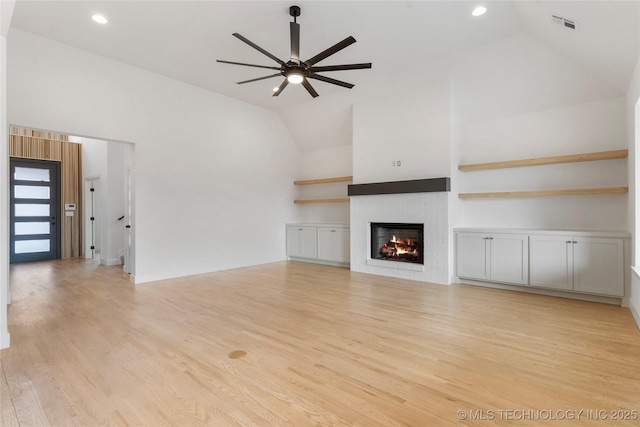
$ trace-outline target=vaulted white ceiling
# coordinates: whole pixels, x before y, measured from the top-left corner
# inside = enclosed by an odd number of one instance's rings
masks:
[[[376,92],[380,83],[413,69],[420,69],[440,60],[522,32],[550,50],[595,74],[622,95],[628,85],[639,54],[640,32],[640,2],[626,1],[290,1],[44,1],[17,0],[11,26],[23,30],[263,107],[278,111],[303,150],[323,148],[322,140],[343,139],[349,133],[352,98],[360,91]],[[352,90],[317,81],[311,82],[321,97],[314,99],[300,86],[289,85],[279,97],[272,97],[272,88],[282,82],[282,76],[237,86],[236,82],[271,74],[275,71],[216,63],[217,59],[273,66],[277,65],[274,61],[232,36],[235,31],[285,61],[289,59],[289,7],[294,4],[301,6],[301,54],[303,61],[352,34],[357,42],[317,65],[372,62],[373,69],[332,72],[325,75],[356,84]],[[559,14],[578,23],[577,31],[567,30],[552,23],[551,14]],[[471,17],[471,10],[482,2],[489,9],[483,17]],[[90,18],[100,12],[110,20],[106,25],[95,24]],[[317,128],[313,137],[305,134],[305,128]],[[325,134],[317,134],[324,128]]]

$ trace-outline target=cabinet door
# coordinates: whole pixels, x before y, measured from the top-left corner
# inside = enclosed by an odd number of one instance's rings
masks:
[[[348,263],[350,262],[350,234],[349,229],[339,228],[334,230],[332,238],[332,260],[337,262]]]
[[[317,258],[316,245],[316,227],[299,227],[300,231],[300,256],[306,258]]]
[[[286,231],[287,233],[287,254],[289,257],[316,258],[316,228],[312,227],[288,226]]]
[[[492,234],[490,238],[491,246],[491,279],[492,281],[527,285],[529,282],[529,273],[528,269],[529,253],[528,235],[516,234]]]
[[[299,257],[301,252],[300,249],[300,236],[301,230],[297,227],[293,227],[287,226],[286,231],[286,250],[287,256],[292,257]]]
[[[573,240],[571,236],[558,236],[532,235],[530,238],[530,286],[566,290],[573,290]]]
[[[458,277],[464,278],[486,280],[490,280],[490,253],[489,248],[490,244],[489,235],[484,233],[456,233],[456,269]]]
[[[318,259],[329,261],[344,263],[348,263],[350,259],[350,237],[348,229],[340,228],[318,228],[317,239],[318,237],[317,255]]]
[[[317,258],[323,260],[332,260],[332,244],[333,246],[332,238],[334,233],[332,229],[326,228],[318,228],[317,233]]]
[[[572,239],[577,243],[573,243],[574,259],[574,291],[614,296],[623,296],[624,292],[623,265],[623,244],[622,239],[606,238],[592,238],[583,237]]]

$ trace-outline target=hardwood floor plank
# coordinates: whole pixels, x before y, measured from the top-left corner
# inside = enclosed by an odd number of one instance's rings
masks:
[[[13,347],[2,351],[2,425],[104,426],[455,426],[460,425],[577,426],[604,426],[603,421],[587,417],[587,410],[640,409],[640,333],[627,309],[609,305],[463,285],[444,286],[355,273],[343,268],[292,262],[284,262],[133,286],[119,268],[102,266],[85,259],[11,265],[13,301],[8,314]],[[540,417],[551,412],[584,410],[579,420],[559,420]],[[638,418],[616,421],[615,426],[638,426]],[[514,421],[514,410],[528,416]],[[6,410],[4,402],[13,402],[14,410]],[[493,420],[480,419],[492,410]],[[464,411],[466,419],[461,421],[457,411]]]
[[[18,427],[19,425],[15,409],[2,364],[2,360],[0,360],[0,425],[7,427]]]

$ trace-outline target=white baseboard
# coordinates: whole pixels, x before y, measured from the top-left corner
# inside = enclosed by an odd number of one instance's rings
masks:
[[[289,260],[298,262],[302,262],[318,264],[326,265],[331,266],[348,268],[350,267],[350,263],[336,262],[328,261],[315,259],[299,258],[293,257],[289,257]]]
[[[9,348],[10,344],[10,335],[7,331],[7,333],[4,333],[0,334],[0,349],[2,349]]]
[[[108,260],[101,259],[100,263],[106,266],[109,266],[122,265],[121,260],[117,258],[115,259],[106,259]]]
[[[566,292],[548,289],[538,288],[527,286],[521,286],[504,284],[492,282],[487,282],[464,279],[460,279],[460,284],[465,285],[472,285],[527,293],[565,298],[585,301],[603,303],[622,306],[622,297],[610,297],[595,295]]]
[[[640,314],[637,308],[630,302],[628,307],[635,321],[638,328],[640,329]]]

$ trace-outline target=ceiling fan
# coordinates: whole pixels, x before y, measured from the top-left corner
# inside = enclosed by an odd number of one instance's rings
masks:
[[[233,32],[234,36],[278,63],[281,67],[259,65],[220,60],[216,62],[229,64],[277,70],[278,73],[266,76],[238,82],[236,84],[243,84],[284,75],[285,79],[278,88],[274,90],[273,96],[278,96],[289,83],[296,84],[302,84],[313,98],[319,96],[307,79],[313,79],[348,88],[353,88],[353,84],[327,77],[316,73],[322,72],[350,70],[371,68],[372,64],[368,63],[322,66],[314,66],[319,62],[356,42],[352,35],[305,61],[300,61],[300,25],[295,21],[300,14],[300,6],[290,6],[289,13],[295,20],[290,22],[291,46],[291,56],[289,61],[285,62],[278,58],[241,35]]]

